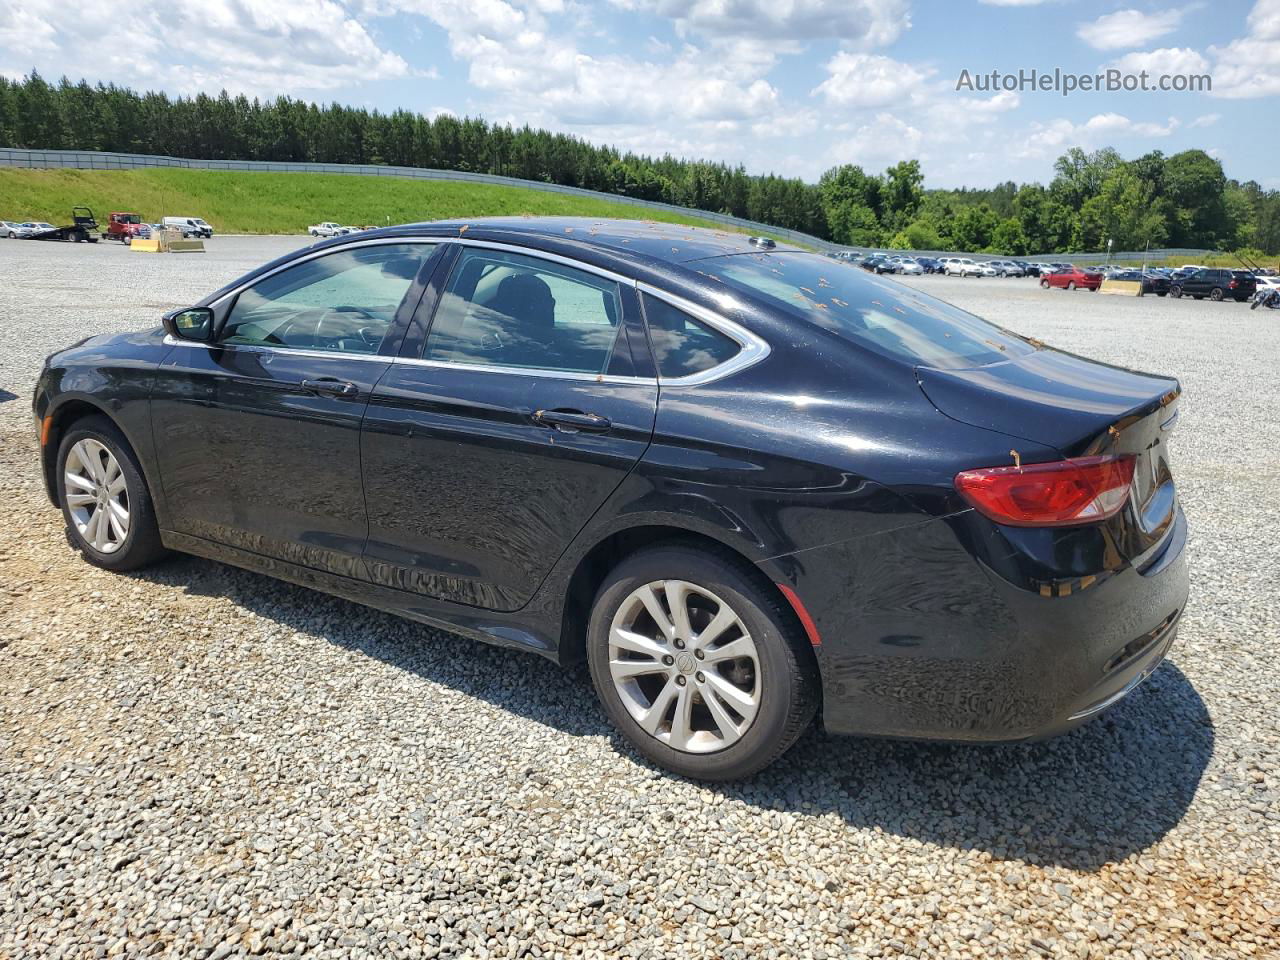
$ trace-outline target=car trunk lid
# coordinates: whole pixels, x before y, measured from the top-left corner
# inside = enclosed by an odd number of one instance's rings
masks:
[[[940,412],[953,419],[1008,435],[1014,442],[1011,454],[1016,452],[1018,438],[1053,447],[1066,458],[1110,454],[1135,456],[1136,464],[1121,552],[1137,563],[1156,549],[1174,523],[1177,502],[1168,453],[1168,435],[1177,422],[1180,385],[1176,379],[1107,365],[1051,349],[1040,349],[1020,357],[969,369],[948,370],[917,367],[917,379],[925,395]]]

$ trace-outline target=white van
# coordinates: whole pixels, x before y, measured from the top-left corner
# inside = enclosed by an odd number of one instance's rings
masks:
[[[212,227],[200,217],[163,217],[162,226],[167,229],[175,229],[181,232],[183,237],[193,237],[211,238],[214,232]]]

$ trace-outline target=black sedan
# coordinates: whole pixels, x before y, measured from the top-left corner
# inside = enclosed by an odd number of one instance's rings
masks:
[[[216,559],[565,663],[585,658],[605,711],[642,754],[675,772],[708,779],[746,776],[779,757],[816,716],[831,732],[972,741],[1020,740],[1063,732],[1121,700],[1166,656],[1187,597],[1186,528],[1172,481],[1167,437],[1177,418],[1178,381],[1091,362],[1016,336],[919,292],[820,256],[721,233],[658,224],[514,219],[409,225],[325,241],[265,265],[143,333],[93,337],[48,358],[33,399],[45,479],[74,545],[90,563],[113,570],[139,569],[174,550]]]
[[[1144,273],[1137,270],[1115,272],[1109,279],[1121,281],[1136,282],[1141,280],[1143,294],[1154,294],[1163,298],[1169,293],[1171,285],[1170,279],[1162,274],[1151,272]]]

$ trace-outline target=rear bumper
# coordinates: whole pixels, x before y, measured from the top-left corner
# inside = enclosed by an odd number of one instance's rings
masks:
[[[1185,558],[1186,522],[1180,510],[1166,541],[1141,571],[1130,566],[1094,577],[1080,578],[1048,593],[1033,592],[996,574],[965,547],[962,525],[943,519],[892,533],[876,546],[863,541],[855,549],[823,548],[808,555],[796,588],[809,610],[822,641],[818,654],[823,683],[823,722],[831,733],[997,743],[1042,738],[1065,732],[1112,708],[1140,685],[1169,653],[1189,591]]]

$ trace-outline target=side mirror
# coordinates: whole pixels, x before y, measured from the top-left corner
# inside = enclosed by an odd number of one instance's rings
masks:
[[[170,312],[162,318],[166,332],[175,338],[199,342],[209,342],[213,337],[214,318],[213,311],[206,307],[191,307]]]

